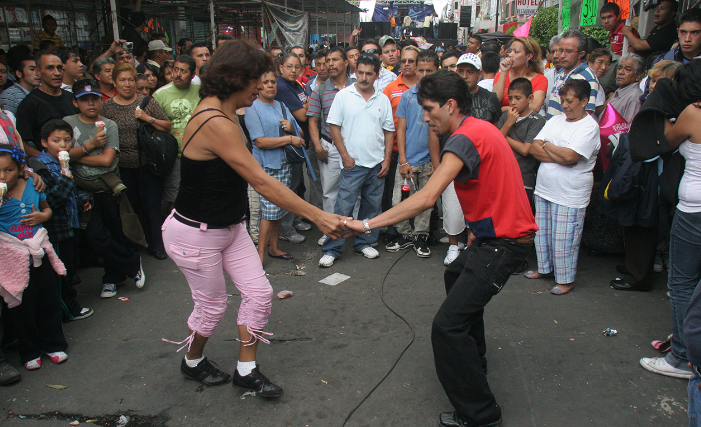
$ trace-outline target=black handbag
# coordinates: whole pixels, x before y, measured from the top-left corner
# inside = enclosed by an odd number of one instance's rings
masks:
[[[139,147],[139,158],[141,158],[141,153],[145,154],[147,170],[154,176],[164,178],[170,174],[177,158],[179,151],[177,140],[172,134],[161,131],[155,128],[150,124],[140,121],[137,133],[137,139]],[[148,104],[152,97],[146,96],[139,107],[144,110]]]
[[[306,152],[304,146],[297,147],[291,144],[287,144],[282,147],[286,158],[289,163],[294,164],[299,164],[305,162],[305,156]],[[281,103],[281,109],[284,120],[288,120],[286,113],[286,108]],[[281,124],[279,132],[281,137],[282,136],[292,135],[284,131]],[[295,131],[295,135],[299,137],[299,133],[296,127],[293,125]]]

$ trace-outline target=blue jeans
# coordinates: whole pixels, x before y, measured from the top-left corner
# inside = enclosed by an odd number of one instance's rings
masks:
[[[381,163],[372,168],[368,168],[357,165],[349,169],[342,168],[338,193],[334,213],[350,217],[359,194],[361,198],[358,219],[370,219],[380,214],[385,181],[385,177],[376,177],[381,169]],[[345,240],[341,239],[335,241],[327,238],[321,249],[325,255],[330,255],[336,258],[340,257]],[[358,251],[370,246],[377,240],[379,233],[377,229],[369,236],[362,234],[355,237],[354,248]]]
[[[666,359],[669,364],[680,369],[688,369],[687,348],[683,326],[684,318],[692,296],[696,287],[701,279],[701,213],[686,213],[676,210],[670,235],[670,259],[668,281],[668,286],[671,295],[670,300],[672,311],[672,325],[673,337],[671,341],[671,351],[667,354]]]
[[[435,23],[434,22],[433,28],[433,32],[435,40],[436,39],[438,39],[439,31],[439,25]]]
[[[689,421],[689,427],[701,427],[701,390],[699,390],[699,384],[701,383],[701,379],[697,375],[693,375],[689,382],[688,389],[688,393],[689,405],[688,409]]]

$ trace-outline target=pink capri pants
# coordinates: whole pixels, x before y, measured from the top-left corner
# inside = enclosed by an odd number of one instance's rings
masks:
[[[271,310],[272,288],[266,276],[254,245],[242,222],[224,229],[208,229],[205,224],[198,228],[178,222],[171,213],[162,226],[164,244],[167,253],[186,277],[194,303],[194,308],[187,322],[190,329],[204,337],[210,337],[222,319],[227,307],[227,295],[224,272],[230,276],[242,296],[238,313],[237,325],[246,326],[253,339],[247,344],[252,344],[257,340],[268,342],[261,335],[266,325]],[[192,341],[192,334],[188,341]]]

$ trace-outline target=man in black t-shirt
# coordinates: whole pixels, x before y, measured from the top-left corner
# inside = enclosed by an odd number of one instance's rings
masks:
[[[628,41],[630,45],[635,51],[644,57],[650,53],[669,50],[678,39],[677,28],[674,21],[678,6],[676,0],[664,0],[658,4],[655,10],[654,19],[655,27],[651,30],[646,39],[642,39],[635,34],[630,26],[624,26],[621,31]]]
[[[501,115],[501,104],[496,94],[477,85],[480,79],[481,61],[479,57],[473,53],[466,53],[459,58],[457,64],[457,73],[464,79],[468,86],[472,99],[471,115],[477,118],[496,124]]]
[[[40,154],[41,140],[41,127],[48,121],[52,119],[59,119],[79,112],[73,104],[73,97],[71,93],[61,89],[63,74],[63,64],[60,58],[54,53],[44,51],[37,54],[36,63],[40,70],[41,85],[28,94],[19,105],[16,114],[18,132],[22,136],[26,153],[30,156],[36,156]]]

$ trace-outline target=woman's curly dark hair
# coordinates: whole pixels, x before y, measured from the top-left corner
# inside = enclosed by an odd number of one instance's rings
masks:
[[[272,67],[272,59],[270,54],[252,42],[248,41],[235,40],[219,46],[206,65],[206,71],[201,77],[201,87],[199,93],[201,98],[215,96],[221,100],[225,100],[235,93],[244,89],[253,81],[258,79],[268,70]]]

